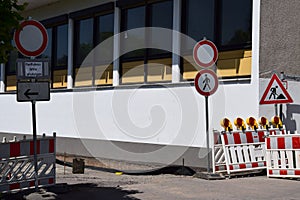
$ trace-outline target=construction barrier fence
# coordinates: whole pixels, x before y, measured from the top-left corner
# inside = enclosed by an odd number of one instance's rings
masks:
[[[266,139],[266,143],[267,149],[266,147],[267,170],[267,177],[281,177],[286,178],[284,177],[295,178],[300,178],[300,134],[290,134],[288,135],[271,135]]]
[[[220,134],[221,144],[214,144],[213,151],[213,173],[224,173],[230,174],[244,171],[248,171],[266,168],[265,151],[265,144],[264,131],[254,131],[250,130],[243,132],[244,131],[222,132],[214,132],[215,136],[216,135]]]
[[[24,139],[19,141],[13,140],[15,141],[6,142],[5,139],[0,144],[0,192],[8,192],[14,190],[20,190],[30,188],[35,186],[35,180],[34,157],[34,144],[32,139],[26,139],[24,136]],[[45,136],[37,138],[37,152],[38,182],[38,186],[47,186],[55,184],[55,176],[56,146],[56,135],[54,132],[52,137],[47,137]]]

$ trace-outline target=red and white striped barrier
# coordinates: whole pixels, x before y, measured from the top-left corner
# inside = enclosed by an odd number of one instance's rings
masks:
[[[0,186],[0,192],[6,192],[10,191],[19,190],[30,188],[36,187],[35,186],[35,180],[30,180],[32,181],[27,181],[15,183],[5,184]],[[38,181],[38,185],[41,186],[54,185],[55,183],[55,179],[53,178],[43,178],[45,179],[41,179]]]
[[[300,134],[291,134],[289,135],[270,135],[266,140],[267,150],[266,148],[267,171],[267,177],[283,177],[296,178],[300,178]]]
[[[284,124],[282,127],[283,128],[278,129],[280,128],[273,128],[273,126],[266,131],[266,135],[268,136],[269,135],[281,135],[290,134],[290,133],[288,130],[287,132]]]
[[[0,192],[8,192],[12,190],[23,189],[30,188],[35,186],[34,167],[33,158],[34,154],[33,145],[33,140],[25,140],[17,141],[15,140],[8,143],[0,143]],[[55,184],[55,164],[56,158],[55,151],[55,145],[56,137],[54,132],[53,137],[48,137],[44,136],[37,139],[38,178],[38,182],[39,186],[46,186]]]
[[[265,131],[250,131],[240,131],[224,132],[220,134],[222,144],[215,144],[214,147],[213,157],[214,155],[213,162],[214,172],[220,173],[225,171],[229,175],[233,173],[240,172],[251,171],[259,169],[266,169],[265,152]],[[222,146],[222,149],[219,147]]]
[[[213,173],[214,173],[226,170],[226,165],[225,156],[222,143],[221,137],[221,133],[218,131],[214,130],[213,135],[214,135],[213,139],[214,139],[212,151],[212,163]]]
[[[31,140],[22,140],[24,141],[20,141],[5,143],[0,144],[0,159],[5,159],[15,157],[26,156],[30,156],[34,155],[34,148],[33,141]],[[53,138],[41,138],[37,139],[37,154],[41,154],[54,153],[55,147],[55,139]]]

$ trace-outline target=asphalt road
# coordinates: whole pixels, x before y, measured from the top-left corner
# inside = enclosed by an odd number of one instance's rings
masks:
[[[135,199],[150,200],[156,199],[165,200],[184,200],[188,199],[195,200],[210,200],[214,199],[231,200],[253,199],[292,200],[300,199],[300,181],[287,179],[269,179],[265,176],[245,177],[220,180],[205,180],[193,177],[169,175],[143,176],[117,175],[113,173],[85,169],[85,174],[72,174],[72,169],[67,167],[65,173],[62,166],[57,165],[57,186],[40,190],[39,192],[29,191],[2,196],[2,199],[11,199],[15,200],[20,199],[38,200],[53,199],[80,200],[84,199],[89,200],[137,200]]]

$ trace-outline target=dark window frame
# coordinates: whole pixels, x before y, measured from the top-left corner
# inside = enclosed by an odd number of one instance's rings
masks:
[[[172,2],[172,13],[174,12],[173,7],[173,1],[171,0],[123,0],[121,1],[119,0],[117,6],[121,8],[121,24],[120,26],[121,32],[126,31],[127,23],[127,10],[129,9],[136,8],[141,6],[145,6],[145,27],[149,27],[152,23],[151,17],[152,15],[152,5],[157,3],[166,2]],[[123,72],[122,67],[122,63],[129,62],[139,61],[143,61],[145,65],[146,64],[151,60],[169,58],[173,59],[172,58],[172,52],[168,52],[154,55],[150,55],[150,50],[151,49],[148,48],[144,49],[145,52],[143,56],[131,57],[127,58],[123,56],[120,57],[120,61],[119,68],[120,78],[122,78]],[[173,20],[172,21],[172,30],[173,28]],[[145,36],[147,39],[147,34]],[[173,15],[172,14],[172,19],[173,19]]]
[[[249,42],[251,43],[244,43],[236,45],[221,45],[222,29],[222,0],[214,0],[214,13],[215,11],[214,20],[214,40],[217,47],[219,51],[226,51],[244,49],[251,49],[252,47],[252,41]],[[187,30],[187,23],[185,23],[187,20],[187,15],[186,11],[188,4],[188,0],[183,0],[182,2],[181,15],[181,21],[182,21],[181,25],[181,29],[182,33],[186,34]],[[251,7],[251,11],[253,12],[253,7]],[[251,0],[252,4],[253,6],[253,0]]]
[[[80,64],[76,63],[76,59],[75,59],[78,49],[76,45],[75,45],[78,40],[80,26],[78,26],[78,24],[81,20],[85,20],[91,18],[93,19],[93,48],[97,46],[97,42],[99,41],[99,37],[98,39],[97,36],[99,28],[99,16],[101,16],[109,14],[114,14],[114,3],[109,3],[90,8],[85,9],[83,10],[70,13],[69,17],[73,19],[74,20],[74,24],[73,51],[73,68],[75,69],[80,67],[81,63]]]
[[[8,61],[5,65],[5,76],[11,76],[16,75],[16,67],[14,71],[12,71],[8,68],[10,68],[10,55]],[[18,54],[17,59],[20,58],[25,58],[20,52],[19,53],[17,49],[16,52],[17,50],[17,56]]]
[[[219,52],[222,51],[243,50],[247,50],[252,49],[252,41],[251,39],[250,43],[245,43],[237,45],[225,45],[223,46],[221,45],[222,41],[222,12],[222,0],[213,0],[214,2],[214,13],[215,11],[214,18],[214,34],[213,38],[217,47]],[[181,32],[185,34],[187,34],[187,22],[187,12],[186,12],[189,0],[182,0],[181,13]],[[180,73],[182,74],[181,79],[181,81],[192,81],[190,80],[184,80],[183,77],[184,66],[183,65],[184,61],[184,57],[180,57]],[[251,17],[253,14],[253,0],[251,0],[252,4],[251,9]],[[248,76],[245,77],[249,78]],[[230,76],[229,79],[231,78]]]
[[[51,71],[58,70],[67,69],[68,62],[66,65],[62,66],[55,66],[55,65],[57,58],[57,27],[60,26],[64,25],[68,25],[68,15],[62,15],[60,16],[48,19],[41,21],[41,22],[45,27],[46,29],[51,28],[52,34],[51,53],[51,61],[50,59],[51,65]],[[53,74],[52,72],[51,74]]]
[[[217,37],[218,39],[217,47],[218,47],[220,51],[226,51],[243,49],[247,50],[252,48],[252,38],[250,42],[245,42],[240,44],[230,45],[222,45],[222,14],[223,16],[222,10],[223,12],[222,5],[222,0],[215,0],[217,8],[214,9],[219,13],[216,20],[216,23],[218,26],[217,32],[214,34],[219,35],[221,36]],[[249,0],[251,1],[251,18],[253,15],[253,0]],[[251,19],[251,32],[252,30],[252,23],[253,25],[252,17]],[[251,39],[252,37],[252,32],[251,34]]]
[[[98,40],[99,42],[100,38],[98,38],[99,23],[99,17],[105,15],[112,14],[114,18],[114,3],[108,3],[98,6],[89,8],[71,13],[70,13],[69,17],[74,20],[73,51],[73,76],[74,76],[76,69],[80,68],[82,63],[77,63],[76,58],[78,51],[78,46],[76,45],[80,36],[79,34],[80,26],[79,24],[81,20],[92,19],[93,21],[92,28],[93,26],[92,41],[92,48],[95,48],[98,44]],[[96,87],[95,82],[96,80],[95,75],[96,69],[95,71],[95,66],[92,66],[92,87]],[[74,86],[76,81],[74,77],[73,81],[73,85],[74,83]]]
[[[51,72],[51,88],[53,88],[54,81],[53,83],[54,75],[54,71],[59,70],[68,70],[68,62],[66,62],[66,64],[62,66],[56,66],[57,54],[57,35],[58,35],[57,31],[57,27],[60,26],[64,25],[68,26],[68,15],[62,15],[60,16],[59,16],[41,21],[41,22],[45,27],[47,29],[51,28],[52,35],[51,46],[51,56],[50,60]]]

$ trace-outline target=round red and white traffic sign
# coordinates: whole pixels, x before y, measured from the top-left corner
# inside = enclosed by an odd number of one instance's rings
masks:
[[[21,53],[25,56],[31,57],[35,57],[40,55],[44,52],[47,47],[48,41],[48,35],[45,27],[39,22],[35,20],[26,20],[28,21],[23,21],[20,25],[20,29],[16,30],[14,34],[14,39],[16,46],[16,47],[19,51]]]
[[[211,70],[205,69],[198,72],[195,78],[195,87],[198,92],[199,93],[204,96],[209,96],[213,94],[217,91],[218,85],[219,85],[217,75]]]
[[[200,40],[194,47],[193,52],[193,56],[195,63],[201,67],[209,67],[213,65],[214,65],[218,58],[218,52],[217,48],[215,44],[209,40]]]

